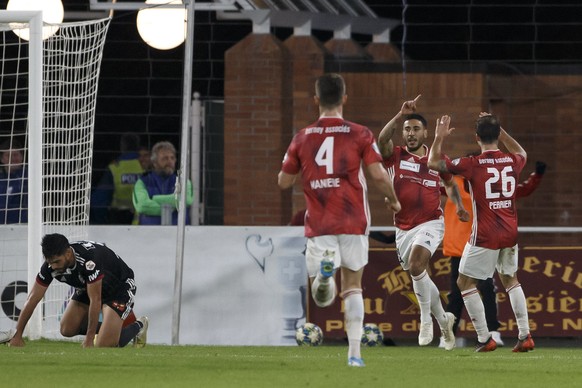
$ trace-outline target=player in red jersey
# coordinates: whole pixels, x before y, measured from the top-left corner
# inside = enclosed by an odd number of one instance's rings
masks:
[[[444,209],[445,232],[443,240],[443,255],[450,256],[450,288],[446,310],[453,313],[457,319],[453,328],[455,334],[464,306],[461,293],[457,285],[459,265],[463,250],[470,237],[472,228],[472,201],[466,181],[463,177],[457,175],[455,177],[465,208],[469,211],[471,218],[470,222],[460,222],[456,214],[456,207],[451,200],[447,199]],[[484,281],[479,281],[477,287],[480,292],[484,305],[488,328],[498,346],[505,346],[498,328],[502,327],[497,316],[497,293],[494,278],[489,278]],[[535,171],[530,174],[527,179],[517,185],[516,192],[516,199],[529,196],[540,184],[545,173],[546,165],[543,161],[536,161]],[[471,153],[465,156],[478,156],[481,151]],[[464,343],[464,337],[460,340]]]
[[[342,119],[343,105],[347,99],[344,79],[338,74],[325,74],[317,79],[315,101],[319,106],[320,118],[314,123],[298,132],[289,146],[278,176],[278,184],[283,189],[291,188],[300,172],[307,208],[305,219],[305,235],[308,239],[306,253],[307,268],[311,283],[312,297],[318,306],[323,307],[331,305],[335,301],[336,287],[333,275],[335,268],[341,267],[341,296],[344,300],[346,329],[349,343],[348,356],[348,366],[364,366],[360,350],[364,313],[361,281],[364,267],[368,261],[368,234],[370,219],[364,166],[369,176],[386,197],[391,209],[396,212],[401,209],[388,175],[381,163],[382,159],[372,133],[367,127]]]
[[[519,331],[517,345],[513,348],[513,352],[526,352],[535,348],[530,332],[526,299],[516,274],[518,266],[517,245],[517,211],[515,203],[518,177],[526,162],[527,154],[520,144],[503,129],[495,116],[482,112],[477,120],[476,139],[482,151],[478,156],[465,157],[453,160],[442,159],[441,153],[443,141],[453,130],[450,126],[450,117],[446,115],[437,120],[435,139],[429,157],[429,167],[442,172],[450,172],[465,177],[468,181],[473,204],[473,227],[470,239],[464,249],[459,267],[458,285],[467,310],[478,336],[477,352],[494,351],[497,346],[488,329],[482,300],[477,289],[478,280],[484,280],[493,276],[496,269],[504,287],[508,293]],[[498,142],[503,142],[509,153],[504,153],[498,149]]]
[[[403,209],[394,216],[394,223],[396,227],[396,243],[398,256],[402,268],[410,273],[414,290],[420,309],[419,345],[426,346],[433,341],[433,324],[431,313],[436,319],[440,327],[444,345],[446,350],[451,350],[456,345],[453,330],[455,319],[454,314],[445,312],[440,297],[440,293],[427,271],[429,261],[443,239],[444,231],[443,212],[441,208],[440,187],[442,181],[448,194],[457,206],[457,214],[461,220],[468,221],[468,214],[463,206],[459,191],[451,174],[441,174],[428,168],[427,164],[429,148],[423,143],[427,137],[426,120],[421,115],[414,113],[420,95],[413,100],[404,102],[399,112],[388,122],[379,135],[379,143],[385,166],[393,180],[394,187]],[[405,146],[394,146],[392,139],[397,120],[404,115],[403,134]]]

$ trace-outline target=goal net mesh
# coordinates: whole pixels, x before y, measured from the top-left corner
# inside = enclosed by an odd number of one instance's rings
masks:
[[[96,98],[100,67],[106,35],[110,18],[91,21],[60,24],[56,33],[43,41],[42,78],[42,114],[41,155],[30,154],[29,150],[30,138],[39,134],[29,133],[28,118],[29,91],[28,82],[29,42],[20,38],[11,30],[12,24],[0,24],[0,53],[1,57],[0,92],[0,151],[2,158],[0,177],[0,284],[2,310],[0,314],[0,331],[14,328],[17,317],[25,301],[28,273],[38,271],[43,259],[39,256],[37,268],[29,268],[27,261],[28,249],[41,241],[27,241],[28,228],[40,228],[41,234],[58,232],[64,234],[72,241],[87,238]],[[59,337],[59,322],[72,291],[70,287],[55,281],[49,288],[42,305],[40,330],[35,329],[27,334],[34,339],[40,336],[50,338]],[[28,195],[34,190],[41,190],[42,225],[28,224]],[[39,182],[28,181],[27,166],[36,158],[42,158],[42,176]]]

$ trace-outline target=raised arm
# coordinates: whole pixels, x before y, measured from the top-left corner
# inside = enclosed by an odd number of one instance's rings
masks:
[[[438,118],[436,124],[435,137],[433,143],[430,149],[428,160],[428,167],[434,170],[441,172],[448,172],[445,161],[441,158],[442,150],[442,145],[445,138],[451,134],[454,128],[449,128],[450,124],[450,118],[448,115],[444,115],[439,120]]]
[[[416,111],[416,103],[421,96],[422,95],[418,95],[414,100],[405,101],[402,106],[400,111],[387,123],[381,131],[378,138],[378,144],[383,158],[388,158],[392,155],[393,151],[393,146],[392,137],[396,128],[396,123],[398,119],[404,115],[412,113]]]
[[[499,139],[505,146],[511,154],[520,155],[524,157],[527,161],[527,153],[516,140],[512,137],[502,128],[501,129]]]

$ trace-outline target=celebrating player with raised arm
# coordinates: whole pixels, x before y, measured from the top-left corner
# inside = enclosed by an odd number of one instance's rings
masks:
[[[433,341],[433,322],[431,314],[435,317],[439,325],[445,349],[452,350],[455,345],[455,337],[452,329],[455,321],[454,314],[445,312],[440,297],[440,293],[427,271],[430,259],[442,241],[444,233],[443,212],[441,208],[440,187],[442,181],[448,195],[456,205],[459,218],[464,221],[468,220],[468,214],[463,206],[458,188],[450,173],[440,173],[427,167],[429,149],[424,143],[428,135],[426,119],[415,111],[420,95],[413,100],[404,102],[399,112],[385,125],[379,136],[379,144],[385,165],[393,181],[395,190],[402,205],[402,210],[394,215],[394,223],[396,227],[396,244],[398,257],[402,268],[410,273],[414,290],[420,309],[420,328],[418,340],[420,346],[426,346]],[[394,146],[392,139],[396,126],[397,120],[404,116],[403,131],[404,146]]]
[[[486,352],[495,350],[497,346],[488,329],[482,300],[477,289],[477,282],[492,277],[496,269],[508,294],[518,327],[518,340],[513,352],[526,352],[535,348],[530,332],[526,299],[516,274],[518,266],[516,187],[520,173],[526,162],[527,154],[520,144],[501,128],[498,118],[483,111],[479,116],[476,127],[476,140],[482,151],[480,155],[460,158],[455,160],[441,159],[442,144],[454,129],[450,127],[450,117],[446,115],[437,120],[435,139],[429,155],[429,167],[442,172],[449,172],[463,176],[468,181],[473,203],[474,214],[472,234],[463,252],[459,266],[458,285],[468,313],[478,335],[477,352]],[[504,153],[498,149],[499,140],[503,143],[510,153]]]

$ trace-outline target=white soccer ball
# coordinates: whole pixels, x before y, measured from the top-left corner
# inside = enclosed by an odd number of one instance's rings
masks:
[[[298,345],[313,346],[317,346],[321,344],[323,340],[323,333],[320,327],[315,324],[308,322],[296,329],[296,340]]]
[[[366,323],[363,327],[362,337],[361,340],[362,344],[369,346],[380,346],[383,342],[383,333],[377,325],[373,323]]]

